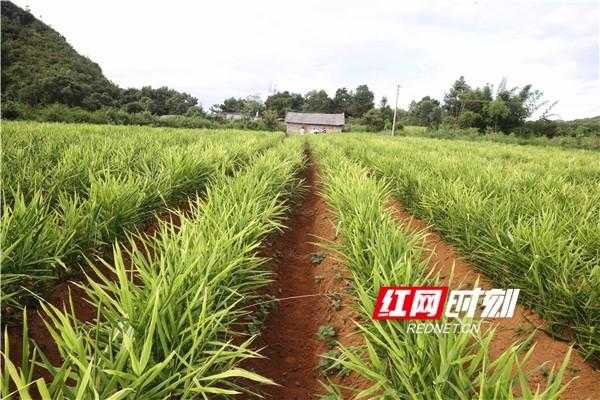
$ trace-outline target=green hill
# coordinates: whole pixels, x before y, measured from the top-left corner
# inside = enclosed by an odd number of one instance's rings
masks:
[[[600,116],[596,116],[594,117],[584,118],[571,120],[567,121],[558,121],[558,128],[563,131],[558,134],[563,135],[578,136],[585,136],[594,134],[599,136],[600,132]]]
[[[594,117],[575,119],[574,120],[564,121],[566,122],[578,124],[598,124],[599,127],[600,125],[600,115]]]
[[[166,87],[155,89],[144,87],[140,89],[121,89],[104,76],[99,65],[78,53],[61,34],[33,16],[29,11],[22,9],[9,1],[1,1],[1,50],[2,54],[1,67],[2,102],[10,101],[35,107],[58,103],[72,107],[81,107],[88,110],[97,110],[103,107],[119,108],[129,112],[139,112],[146,111],[156,115],[175,114],[184,114],[197,104],[197,99],[186,93],[182,93]]]
[[[32,106],[43,104],[60,103],[72,106],[83,106],[90,109],[97,108],[103,105],[114,105],[120,94],[120,89],[106,78],[97,64],[77,53],[64,37],[44,23],[38,20],[29,12],[8,1],[1,1],[2,69],[1,78],[3,98],[28,104]]]

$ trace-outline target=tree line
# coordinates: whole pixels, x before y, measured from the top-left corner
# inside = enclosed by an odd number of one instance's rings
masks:
[[[460,76],[447,91],[442,102],[428,96],[411,103],[407,111],[401,111],[401,121],[407,124],[426,126],[432,128],[470,129],[482,133],[496,132],[521,136],[545,136],[551,138],[557,136],[586,136],[600,134],[600,129],[596,119],[567,121],[554,120],[552,110],[558,101],[551,102],[543,99],[543,93],[529,85],[521,87],[508,87],[506,78],[495,88],[491,83],[480,87],[472,87],[466,81],[464,76]],[[536,113],[538,118],[532,118]]]
[[[343,113],[348,117],[363,117],[365,113],[374,108],[374,93],[364,84],[359,86],[354,90],[350,90],[344,87],[336,90],[335,95],[332,99],[325,90],[312,90],[304,95],[287,91],[277,92],[267,97],[263,104],[259,96],[250,96],[246,98],[237,98],[233,97],[225,99],[223,103],[214,105],[210,110],[214,113],[240,113],[248,115],[252,115],[268,110],[275,112],[278,118],[283,118],[287,111],[325,113]]]
[[[415,125],[436,128],[443,124],[450,125],[461,128],[475,128],[481,131],[491,130],[509,133],[522,126],[534,111],[547,104],[540,101],[542,94],[528,85],[522,88],[508,88],[504,79],[496,90],[490,85],[473,88],[466,83],[462,75],[452,86],[445,96],[442,102],[429,96],[411,102],[408,110],[398,109],[397,124],[400,129],[405,125]],[[240,113],[249,117],[266,113],[269,118],[283,118],[287,111],[329,113],[344,113],[350,123],[370,131],[380,131],[391,128],[394,113],[386,97],[381,98],[379,105],[375,105],[375,95],[365,83],[352,90],[343,87],[338,89],[331,98],[325,90],[312,90],[305,94],[283,91],[272,94],[263,103],[257,95],[244,98],[229,98],[211,108],[212,113]]]
[[[496,88],[490,84],[479,87],[471,87],[462,75],[451,86],[441,101],[430,96],[426,96],[417,101],[412,101],[407,110],[397,109],[397,129],[401,130],[404,125],[413,125],[431,128],[471,129],[482,133],[491,132],[512,133],[529,136],[587,135],[599,131],[596,120],[574,124],[550,119],[552,108],[557,104],[543,100],[543,95],[541,91],[533,89],[531,85],[520,87],[508,87],[506,79],[502,80]],[[346,87],[338,88],[331,98],[325,90],[312,90],[305,94],[283,91],[272,94],[263,103],[257,95],[246,98],[229,98],[211,108],[212,113],[218,114],[230,112],[237,113],[250,117],[260,115],[267,121],[283,118],[287,111],[329,113],[345,113],[349,130],[383,131],[391,129],[394,112],[386,97],[382,97],[378,105],[374,103],[375,95],[365,83],[350,91]],[[536,120],[530,119],[538,110],[540,115]]]
[[[540,91],[532,89],[531,85],[527,85],[521,88],[516,87],[508,89],[504,78],[496,90],[489,84],[482,87],[471,88],[462,75],[451,87],[444,97],[443,103],[429,97],[424,97],[420,101],[411,103],[408,111],[410,116],[418,124],[428,126],[437,126],[444,122],[463,128],[476,128],[482,130],[490,129],[507,133],[524,124],[526,120],[536,111],[548,103],[540,101],[543,95]]]
[[[496,90],[490,85],[474,88],[468,85],[462,75],[452,86],[445,96],[442,102],[427,95],[420,100],[411,102],[408,110],[399,109],[397,113],[397,124],[400,129],[405,125],[415,125],[436,128],[443,124],[463,128],[475,128],[481,131],[492,130],[507,133],[525,125],[526,120],[535,111],[548,103],[540,101],[542,94],[528,85],[522,88],[508,88],[504,79]],[[248,117],[264,114],[267,119],[283,118],[287,111],[329,113],[344,113],[351,124],[370,131],[380,131],[391,128],[394,112],[390,106],[387,98],[383,97],[376,107],[375,102],[375,95],[365,83],[352,90],[343,87],[336,90],[334,96],[330,97],[325,90],[312,90],[305,94],[283,91],[272,94],[263,103],[258,96],[250,96],[246,98],[231,97],[210,108],[214,114],[231,113],[240,113]]]

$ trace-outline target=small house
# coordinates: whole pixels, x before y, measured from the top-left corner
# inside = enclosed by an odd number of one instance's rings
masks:
[[[344,114],[306,113],[292,112],[288,112],[285,117],[286,131],[288,134],[293,133],[299,134],[310,133],[318,133],[341,132],[345,124],[345,118]]]

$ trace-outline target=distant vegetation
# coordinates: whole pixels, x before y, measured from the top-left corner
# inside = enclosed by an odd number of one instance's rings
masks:
[[[345,87],[337,89],[334,98],[330,98],[325,90],[312,90],[304,95],[287,91],[279,92],[270,95],[263,104],[258,96],[252,96],[245,98],[228,98],[221,104],[214,105],[211,111],[216,113],[223,112],[244,113],[253,114],[267,110],[275,111],[278,117],[283,118],[288,111],[326,113],[343,113],[348,117],[362,117],[374,107],[374,93],[364,84],[359,86],[354,90],[349,90]]]
[[[19,103],[3,102],[2,107],[2,117],[8,119],[30,120],[42,122],[57,122],[123,125],[141,125],[163,127],[182,128],[213,129],[217,128],[228,129],[239,129],[268,131],[283,130],[283,126],[277,119],[273,120],[244,118],[240,120],[226,121],[218,117],[210,117],[188,113],[184,115],[156,115],[148,112],[130,113],[119,108],[107,107],[95,111],[91,111],[78,107],[69,107],[59,103],[41,107],[30,107]]]
[[[551,110],[558,102],[551,103],[542,99],[542,92],[532,89],[531,85],[527,85],[521,88],[507,88],[507,81],[503,79],[496,90],[490,84],[480,88],[471,88],[462,75],[452,86],[444,98],[443,103],[429,97],[425,97],[418,102],[413,101],[410,106],[408,112],[404,112],[401,120],[409,124],[439,128],[474,128],[480,133],[500,132],[506,134],[514,134],[518,136],[545,136],[549,138],[557,136],[586,136],[600,133],[600,117],[591,118],[569,122],[551,120]],[[537,112],[541,113],[537,120],[528,120]]]
[[[516,133],[506,134],[499,132],[488,132],[484,134],[474,128],[455,128],[447,126],[441,126],[437,128],[432,128],[417,126],[406,126],[402,132],[403,136],[416,136],[440,139],[451,139],[473,141],[490,141],[510,144],[525,145],[556,146],[562,147],[595,150],[600,150],[600,135],[597,128],[589,134],[577,134],[578,130],[593,128],[593,119],[567,121],[561,121],[555,122],[565,134],[550,137],[529,135],[524,135]],[[596,124],[600,123],[600,117],[596,117]],[[581,128],[582,124],[586,128]]]

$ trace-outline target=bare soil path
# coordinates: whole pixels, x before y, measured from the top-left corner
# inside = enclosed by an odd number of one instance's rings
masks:
[[[313,264],[310,256],[318,251],[315,241],[317,216],[315,210],[318,198],[315,188],[315,171],[310,164],[306,179],[307,190],[301,203],[295,210],[289,221],[287,230],[273,243],[273,247],[266,250],[269,256],[276,260],[276,277],[270,289],[271,295],[279,299],[301,296],[307,297],[279,301],[276,309],[270,313],[266,320],[258,346],[266,346],[262,353],[267,359],[252,360],[250,368],[282,385],[265,387],[261,391],[266,398],[277,399],[312,399],[314,394],[320,390],[316,368],[319,344],[316,335],[320,320],[319,315],[319,303],[326,302],[326,298],[318,297]]]
[[[330,350],[324,342],[316,337],[319,326],[328,325],[335,328],[337,339],[345,345],[355,345],[360,343],[360,336],[355,334],[352,320],[356,318],[347,289],[349,282],[349,271],[330,254],[323,250],[317,243],[336,241],[334,217],[318,192],[318,174],[308,152],[309,164],[306,174],[306,192],[301,203],[297,205],[287,224],[288,228],[266,251],[266,255],[274,259],[275,280],[267,292],[280,300],[276,309],[270,313],[265,322],[262,333],[256,344],[266,358],[249,360],[246,367],[277,382],[281,386],[264,386],[254,389],[268,399],[303,400],[315,399],[325,391],[319,381],[327,381],[319,368],[320,356]],[[358,381],[351,376],[332,380],[345,386],[352,386]],[[350,390],[344,396],[350,399]]]
[[[545,363],[545,367],[532,374],[529,380],[530,387],[534,389],[538,386],[546,383],[546,374],[552,368],[558,369],[569,349],[568,343],[554,339],[543,331],[535,328],[544,327],[544,321],[534,311],[518,305],[513,318],[491,320],[489,325],[497,330],[492,342],[491,357],[497,357],[517,340],[523,340],[535,332],[534,340],[535,348],[531,357],[525,365],[525,369],[532,369],[540,366]],[[428,223],[411,215],[396,201],[391,201],[390,210],[399,222],[411,231],[426,231],[424,242],[425,256],[431,269],[440,273],[444,283],[455,288],[459,287],[472,288],[478,280],[478,286],[487,289],[493,288],[492,284],[487,278],[476,271],[475,267],[466,261],[454,247],[443,240],[440,235],[433,231]],[[569,366],[566,372],[565,383],[574,378],[560,398],[566,400],[600,399],[600,372],[584,360],[578,352],[573,349]],[[452,283],[449,278],[453,272]]]

